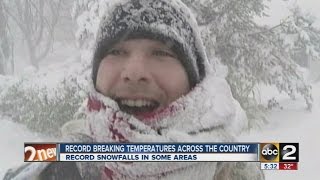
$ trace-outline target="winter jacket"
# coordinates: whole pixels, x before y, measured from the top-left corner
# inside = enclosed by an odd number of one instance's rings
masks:
[[[246,119],[243,111],[238,104],[232,97],[229,87],[224,79],[213,75],[208,77],[184,97],[179,99],[172,104],[179,105],[177,111],[164,118],[158,123],[154,125],[146,125],[140,121],[131,116],[113,109],[117,107],[111,100],[92,90],[91,97],[98,99],[100,104],[94,104],[88,105],[82,108],[85,115],[85,119],[70,121],[62,128],[62,132],[67,142],[119,142],[123,138],[128,142],[233,142],[236,136],[246,124]],[[170,162],[168,164],[139,162],[135,162],[133,168],[135,168],[134,176],[128,176],[124,174],[130,171],[131,167],[126,164],[118,164],[118,166],[129,171],[121,172],[113,178],[113,177],[102,178],[101,176],[112,176],[107,173],[100,173],[110,169],[114,172],[117,171],[113,163],[87,162],[64,162],[44,163],[36,162],[34,163],[29,163],[17,169],[8,171],[4,179],[111,179],[189,179],[256,180],[264,179],[264,175],[260,169],[259,163],[249,162],[214,162],[186,163],[183,162],[175,164]],[[139,171],[143,172],[147,169],[154,170],[168,167],[174,168],[182,166],[172,173],[168,173],[164,176],[146,176],[139,178],[132,177],[140,177]],[[99,110],[103,105],[111,108]],[[161,127],[156,132],[152,129],[157,127]],[[181,104],[185,104],[182,109],[178,110]],[[104,130],[103,126],[109,127]],[[107,119],[117,117],[117,119]]]

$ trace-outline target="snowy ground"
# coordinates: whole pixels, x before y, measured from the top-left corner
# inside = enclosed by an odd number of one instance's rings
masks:
[[[266,179],[298,180],[305,179],[315,179],[317,176],[316,168],[320,159],[318,155],[314,155],[320,147],[319,139],[320,135],[319,126],[320,128],[320,82],[313,89],[315,102],[313,112],[309,112],[305,110],[305,105],[302,99],[294,101],[284,98],[279,103],[285,108],[282,110],[274,110],[270,112],[268,118],[270,123],[258,131],[253,131],[248,134],[242,135],[239,141],[250,142],[300,142],[300,155],[299,170],[295,171],[265,171]],[[0,178],[2,178],[7,169],[14,166],[23,163],[23,143],[40,141],[42,139],[48,139],[29,131],[23,126],[12,122],[8,119],[4,118],[0,119],[0,143],[2,147],[0,150]]]
[[[283,99],[279,103],[285,109],[281,110],[273,110],[268,115],[269,124],[265,126],[262,130],[252,132],[241,137],[239,141],[264,142],[299,142],[299,163],[297,171],[283,171],[267,170],[265,171],[266,179],[298,180],[305,179],[317,179],[317,173],[316,168],[320,159],[320,158],[316,153],[320,147],[320,140],[319,142],[320,132],[320,83],[317,84],[313,85],[314,105],[313,111],[311,112],[305,110],[306,105],[302,99],[297,99],[296,101],[290,100],[284,96],[278,96]],[[265,91],[265,93],[272,94],[272,92]]]
[[[320,125],[320,110],[318,109],[311,113],[305,111],[301,109],[302,107],[294,103],[292,105],[292,106],[286,110],[278,111],[271,112],[269,117],[270,123],[260,131],[251,132],[249,135],[245,135],[240,138],[240,141],[263,142],[299,142],[299,160],[298,171],[277,171],[271,170],[269,171],[265,171],[266,179],[298,180],[305,179],[314,179],[317,175],[316,166],[317,168],[320,157],[316,153],[319,148],[320,150],[320,145],[319,141],[320,133],[319,129]],[[292,103],[292,102],[287,101],[287,103]]]
[[[0,141],[1,145],[0,152],[0,179],[2,179],[4,175],[8,168],[13,167],[14,167],[23,163],[24,151],[24,142],[34,142],[39,141],[42,139],[36,134],[31,132],[25,127],[19,124],[15,123],[14,123],[6,118],[5,118],[0,119],[1,128],[0,126]]]

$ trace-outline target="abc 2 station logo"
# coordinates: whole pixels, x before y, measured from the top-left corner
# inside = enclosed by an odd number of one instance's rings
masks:
[[[260,146],[260,162],[276,162],[274,163],[283,162],[299,162],[299,143],[261,143]]]

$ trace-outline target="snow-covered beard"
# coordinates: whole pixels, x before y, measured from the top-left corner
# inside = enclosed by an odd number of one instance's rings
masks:
[[[97,142],[150,142],[154,143],[159,142],[228,142],[233,140],[233,135],[239,133],[245,124],[245,115],[240,106],[233,98],[228,85],[224,79],[209,75],[191,91],[186,96],[182,97],[171,103],[168,107],[152,120],[147,123],[137,119],[132,115],[122,112],[115,101],[93,90],[88,102],[87,113],[87,127],[91,137]],[[151,162],[132,162],[128,163],[106,162],[104,172],[105,179],[112,177],[112,179],[173,179],[178,173],[182,179],[194,179],[195,176],[212,179],[216,165],[214,162],[205,163],[195,162],[161,162],[157,163]]]

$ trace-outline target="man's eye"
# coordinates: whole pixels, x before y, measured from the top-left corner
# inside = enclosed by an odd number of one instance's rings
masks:
[[[172,54],[166,51],[162,50],[154,50],[152,53],[153,55],[158,56],[167,56],[175,58],[175,55]]]

